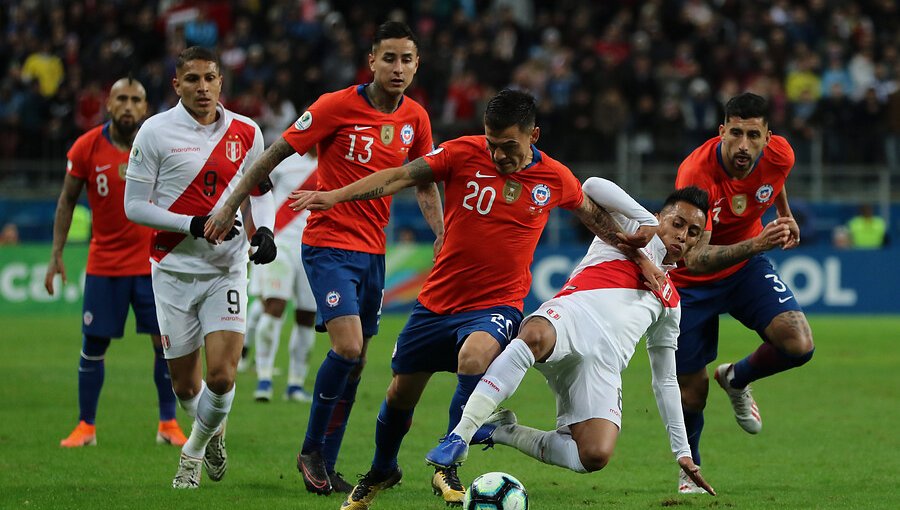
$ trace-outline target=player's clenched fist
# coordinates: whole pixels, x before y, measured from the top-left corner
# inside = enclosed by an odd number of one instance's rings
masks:
[[[798,243],[799,237],[799,229],[794,219],[790,217],[783,217],[776,219],[765,225],[764,229],[755,239],[761,249],[758,251],[765,251],[779,246],[785,249],[793,248]],[[795,237],[794,232],[797,233]]]
[[[273,232],[267,227],[259,227],[252,237],[250,243],[251,247],[256,247],[256,250],[250,255],[249,259],[255,264],[267,264],[273,261],[276,257],[277,253],[277,249],[274,238]]]

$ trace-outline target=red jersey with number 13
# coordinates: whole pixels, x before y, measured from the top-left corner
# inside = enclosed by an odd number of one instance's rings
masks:
[[[430,122],[424,108],[409,98],[404,96],[395,112],[385,113],[376,110],[366,95],[365,85],[357,85],[332,93],[322,95],[282,136],[299,154],[305,154],[313,145],[318,147],[318,190],[334,190],[352,183],[377,171],[400,166],[405,162],[426,155],[433,147]],[[388,223],[390,211],[390,196],[377,199],[339,203],[327,211],[312,211],[303,235],[303,242],[311,246],[335,248],[378,254],[385,254],[385,227]]]
[[[488,150],[484,135],[463,137],[446,142],[424,159],[434,172],[435,181],[444,181],[445,195],[444,211],[445,229],[444,244],[419,296],[419,302],[433,313],[446,314],[506,305],[521,309],[531,284],[530,268],[535,249],[553,208],[576,209],[584,200],[581,184],[568,168],[531,146],[533,162],[521,171],[508,175],[501,174],[496,168]]]
[[[785,181],[794,164],[794,153],[788,142],[781,136],[773,135],[749,175],[743,179],[734,179],[724,170],[719,137],[712,138],[696,149],[685,159],[679,168],[676,180],[676,189],[693,185],[707,191],[709,195],[709,209],[706,230],[712,230],[710,245],[729,245],[753,238],[763,230],[761,218],[784,188]],[[701,285],[717,281],[732,274],[745,265],[746,261],[717,272],[700,275],[692,274],[683,266],[669,273],[677,287]]]

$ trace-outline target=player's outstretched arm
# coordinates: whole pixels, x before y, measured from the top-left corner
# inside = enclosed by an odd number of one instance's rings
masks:
[[[232,193],[222,206],[207,222],[204,229],[204,237],[211,242],[220,242],[224,240],[232,228],[237,210],[253,189],[266,179],[275,167],[296,151],[282,136],[268,148],[261,155],[244,174],[235,187]]]
[[[753,256],[779,246],[784,246],[790,242],[792,229],[797,229],[796,222],[793,218],[777,218],[765,226],[760,234],[753,238],[729,245],[710,245],[711,231],[705,231],[696,246],[685,254],[685,263],[689,270],[698,274],[709,273],[721,270],[748,259]]]
[[[63,187],[60,194],[55,215],[51,256],[45,276],[45,288],[50,295],[54,295],[54,280],[56,274],[61,274],[64,285],[67,281],[67,277],[62,256],[71,224],[74,209],[81,191],[86,182],[67,173],[64,178]]]
[[[326,210],[341,202],[367,200],[393,195],[400,190],[415,185],[425,184],[434,182],[434,176],[431,168],[423,158],[419,158],[402,166],[378,171],[348,185],[341,188],[329,191],[316,191],[296,190],[288,196],[295,201],[289,206],[296,211],[305,209],[314,210]]]

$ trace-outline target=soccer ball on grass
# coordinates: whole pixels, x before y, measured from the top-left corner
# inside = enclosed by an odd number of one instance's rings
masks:
[[[463,510],[528,510],[528,498],[524,486],[516,478],[509,474],[501,472],[490,472],[479,476],[474,480],[466,492],[463,502]]]

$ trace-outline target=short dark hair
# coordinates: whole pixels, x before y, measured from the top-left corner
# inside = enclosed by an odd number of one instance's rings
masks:
[[[764,123],[768,125],[770,113],[768,101],[761,96],[748,92],[733,97],[725,104],[725,123],[727,123],[729,118],[736,117],[743,119],[762,118]]]
[[[418,50],[419,43],[417,38],[408,25],[402,22],[394,21],[387,21],[378,27],[373,38],[373,49],[379,45],[381,41],[388,39],[410,39]]]
[[[487,127],[493,130],[502,130],[516,124],[523,132],[535,127],[537,105],[534,97],[529,93],[517,90],[504,89],[488,101],[484,116],[484,122]]]
[[[705,218],[709,207],[709,194],[704,190],[695,186],[688,186],[683,188],[677,189],[670,194],[665,200],[661,209],[661,212],[674,205],[678,202],[684,202],[699,208],[704,214]]]
[[[221,70],[219,58],[215,51],[208,48],[197,46],[193,46],[183,50],[179,55],[176,62],[176,70],[181,70],[187,62],[194,60],[201,60],[215,63],[218,70]]]

